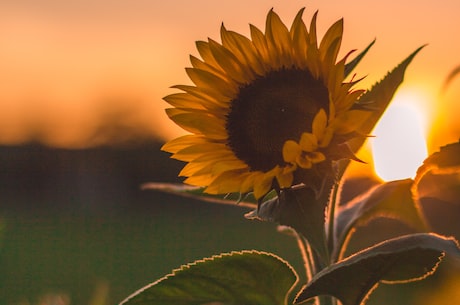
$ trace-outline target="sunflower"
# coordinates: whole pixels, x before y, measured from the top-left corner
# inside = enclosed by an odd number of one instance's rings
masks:
[[[267,16],[265,33],[250,24],[250,38],[221,27],[221,43],[211,39],[195,43],[201,58],[190,56],[192,67],[185,70],[195,86],[178,85],[173,87],[182,91],[163,98],[173,107],[165,111],[173,121],[191,134],[177,138],[165,144],[162,149],[173,154],[173,158],[187,162],[180,175],[186,177],[185,183],[206,188],[205,192],[212,194],[243,193],[253,192],[256,199],[261,199],[272,189],[280,190],[298,184],[303,184],[317,190],[325,174],[332,170],[333,161],[354,156],[346,145],[346,141],[356,135],[356,127],[367,117],[365,111],[354,109],[353,105],[364,91],[352,89],[357,81],[344,82],[346,57],[337,61],[343,30],[343,20],[339,20],[330,27],[318,45],[316,31],[317,12],[313,16],[308,30],[302,19],[304,9],[300,9],[289,30],[272,9]]]

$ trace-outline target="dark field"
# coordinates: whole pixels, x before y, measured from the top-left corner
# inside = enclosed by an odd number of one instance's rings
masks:
[[[98,287],[108,287],[108,304],[116,304],[133,292],[183,264],[224,252],[235,250],[252,249],[270,251],[289,261],[299,273],[303,272],[295,241],[291,237],[277,233],[275,224],[247,220],[242,216],[248,211],[239,207],[216,205],[151,191],[142,191],[138,188],[144,181],[181,182],[177,176],[182,164],[169,158],[168,154],[161,152],[159,143],[150,143],[130,148],[102,148],[83,150],[59,150],[33,145],[18,147],[0,147],[0,219],[2,227],[0,241],[0,304],[38,304],[38,297],[51,293],[66,294],[73,305],[88,304]],[[408,285],[384,286],[376,291],[368,304],[404,304],[417,303],[426,291],[435,291],[444,284],[444,278],[458,278],[458,264],[442,264],[436,275],[426,280]],[[459,236],[460,228],[460,205],[425,199],[424,206],[437,233]],[[355,240],[361,241],[350,245],[356,249],[407,230],[404,226],[388,221],[377,221],[364,230],[357,232]],[[358,190],[367,188],[371,183],[365,179],[350,182],[344,197],[352,197]]]
[[[88,304],[97,286],[106,283],[109,287],[109,304],[115,304],[136,290],[170,272],[181,265],[205,257],[233,250],[254,249],[273,252],[288,260],[296,262],[299,258],[295,243],[290,237],[277,233],[275,225],[243,219],[245,208],[209,204],[151,191],[140,191],[139,184],[151,181],[180,182],[176,176],[181,165],[159,150],[161,144],[151,143],[140,147],[121,149],[103,148],[87,150],[61,150],[32,145],[23,147],[0,147],[0,218],[3,225],[0,250],[0,304],[13,304],[26,300],[35,305],[38,296],[50,293],[63,293],[69,296],[72,304]]]

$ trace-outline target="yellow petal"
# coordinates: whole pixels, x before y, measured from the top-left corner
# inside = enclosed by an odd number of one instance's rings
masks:
[[[202,59],[208,64],[212,66],[217,70],[219,70],[225,74],[225,71],[223,70],[215,59],[210,49],[208,42],[202,41],[197,41],[196,43],[196,47]]]
[[[337,56],[338,52],[340,48],[341,41],[343,33],[343,19],[340,19],[331,26],[324,35],[319,47],[319,50],[321,55],[321,59],[324,59],[327,53],[331,52],[333,54],[329,54],[335,63]]]
[[[333,124],[336,134],[345,134],[350,133],[354,131],[359,131],[359,129],[365,122],[370,117],[371,113],[370,111],[360,110],[352,110],[339,114],[334,121]]]
[[[297,156],[301,154],[301,149],[299,145],[295,141],[289,140],[284,143],[282,151],[284,161],[292,163],[296,161]]]
[[[233,52],[240,62],[243,63],[243,66],[247,66],[247,73],[249,73],[249,70],[258,75],[263,75],[265,71],[262,64],[259,56],[252,42],[246,37],[238,33],[231,31],[227,31],[222,24],[221,31],[221,37],[223,46]],[[255,77],[252,74],[251,77]]]
[[[242,182],[244,178],[244,172],[240,171],[228,171],[222,173],[213,180],[205,190],[206,193],[215,194],[224,194],[228,193],[239,192]]]
[[[223,46],[213,40],[209,39],[209,46],[212,53],[215,59],[221,67],[231,79],[240,84],[244,84],[251,80],[253,76],[252,75],[248,75],[248,71],[245,71],[242,64],[233,53]]]
[[[302,19],[304,8],[302,8],[297,14],[291,27],[290,32],[291,37],[294,51],[295,55],[294,56],[297,64],[300,68],[304,68],[306,65],[307,43],[309,39],[307,29]]]
[[[327,126],[327,115],[324,109],[321,108],[315,116],[312,123],[312,131],[313,135],[315,135],[317,139],[321,139],[322,138]]]
[[[242,183],[240,187],[240,193],[247,193],[254,190],[254,182],[257,177],[263,173],[259,172],[249,172],[249,175],[246,176]]]
[[[186,93],[179,93],[171,94],[163,98],[164,100],[172,106],[181,109],[195,109],[204,110],[208,109],[204,106],[202,101]]]
[[[220,94],[231,100],[234,98],[237,92],[238,88],[236,84],[232,84],[223,79],[218,76],[207,71],[202,70],[194,68],[186,68],[187,74],[193,82],[197,87],[204,91],[209,92],[213,95]]]
[[[200,157],[205,155],[211,151],[220,151],[224,152],[229,150],[225,144],[206,142],[204,143],[200,143],[193,145],[188,146],[178,151],[171,156],[172,158],[188,162],[195,160]]]
[[[254,185],[254,195],[256,199],[260,199],[264,196],[271,190],[274,176],[274,173],[271,171],[266,173],[255,178]]]
[[[331,125],[330,127],[326,128],[325,133],[324,131],[323,136],[321,139],[318,144],[318,146],[322,148],[327,147],[330,143],[334,135],[334,129]]]
[[[162,146],[161,150],[166,151],[171,153],[175,153],[183,149],[192,145],[209,143],[208,142],[208,140],[203,137],[194,135],[185,135],[174,139],[166,143]]]
[[[292,65],[292,54],[291,56],[292,45],[290,36],[289,32],[287,28],[281,20],[279,16],[272,10],[270,10],[267,16],[266,23],[266,35],[269,49],[272,54],[276,56],[276,60],[275,68],[277,68],[281,65],[289,66]]]
[[[221,119],[217,118],[206,113],[191,112],[187,112],[179,113],[180,109],[174,108],[166,109],[168,116],[178,125],[184,129],[190,132],[197,134],[202,134],[211,139],[219,140],[223,140],[227,139],[227,132],[225,128],[225,122]]]
[[[248,169],[248,165],[246,164],[242,161],[237,159],[232,159],[234,160],[219,160],[221,161],[215,163],[212,168],[212,173],[216,175],[217,175],[223,172],[228,171],[237,170]]]
[[[280,187],[282,188],[286,188],[292,186],[293,181],[294,177],[293,172],[295,170],[295,166],[293,165],[289,166],[287,166],[283,168],[282,169],[276,176],[276,178]]]
[[[251,24],[250,25],[250,29],[251,39],[256,49],[263,60],[263,62],[269,64],[270,62],[270,54],[265,36],[262,31],[261,31],[256,27]]]
[[[194,68],[202,70],[207,71],[218,76],[219,77],[227,81],[228,81],[228,77],[226,75],[222,70],[215,67],[207,63],[206,63],[192,55],[190,55],[190,61],[193,67]]]
[[[204,174],[203,169],[207,167],[209,169],[205,172],[208,174],[211,173],[211,164],[207,162],[190,162],[185,165],[181,171],[180,170],[179,176],[184,177],[188,177],[193,176],[197,173],[201,171],[203,175]]]
[[[309,41],[309,45],[314,46],[317,50],[317,36],[316,27],[316,23],[318,12],[319,11],[316,11],[313,16],[310,23],[310,31],[309,36],[310,40]]]
[[[199,176],[193,176],[188,178],[184,180],[184,183],[196,186],[204,187],[208,185],[212,182],[215,177],[214,177],[211,175],[203,175]]]
[[[302,150],[306,152],[312,152],[317,150],[318,146],[318,142],[317,138],[314,134],[310,133],[303,133],[300,140],[299,144]]]
[[[314,152],[308,153],[308,158],[313,164],[321,162],[327,159],[323,153],[316,151],[318,152]]]
[[[203,88],[198,88],[194,86],[182,85],[176,85],[172,87],[183,91],[202,101],[203,105],[205,105],[207,109],[213,109],[217,107],[221,109],[228,109],[228,105],[231,100],[218,92],[214,91],[212,92],[201,89]]]
[[[299,156],[296,161],[296,162],[299,166],[300,167],[306,169],[310,169],[312,166],[313,165],[310,159],[304,156]]]
[[[334,81],[334,86],[335,84],[335,76],[337,75],[333,74],[336,72],[335,67],[335,63],[339,46],[340,46],[341,39],[337,38],[336,40],[332,42],[332,44],[330,48],[326,50],[326,54],[322,55],[321,64],[321,68],[323,77],[325,81],[325,85],[328,86],[332,82],[331,77]],[[335,89],[335,86],[331,88],[331,89]]]

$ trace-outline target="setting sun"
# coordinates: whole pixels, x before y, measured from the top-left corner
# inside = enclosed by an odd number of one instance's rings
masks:
[[[385,181],[395,180],[414,177],[417,169],[423,162],[427,155],[427,147],[425,137],[425,124],[421,109],[421,104],[423,97],[411,92],[406,92],[396,96],[394,101],[388,108],[373,132],[375,138],[371,139],[375,170],[378,176]]]
[[[375,171],[380,178],[386,181],[395,180],[414,177],[418,167],[422,164],[427,155],[427,146],[425,138],[425,118],[421,107],[423,104],[423,96],[412,92],[404,92],[397,95],[373,131],[374,138],[371,140]]]

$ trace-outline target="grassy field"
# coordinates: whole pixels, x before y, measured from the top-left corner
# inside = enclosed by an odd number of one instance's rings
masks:
[[[100,305],[89,303],[97,289],[108,288],[107,304],[116,304],[133,292],[183,264],[224,252],[235,250],[254,249],[273,252],[292,263],[296,270],[302,272],[301,261],[293,238],[277,232],[274,224],[245,220],[243,215],[248,211],[240,207],[215,205],[151,191],[140,191],[139,184],[151,181],[180,182],[176,176],[181,166],[159,150],[161,144],[152,143],[138,147],[121,149],[103,148],[84,150],[57,150],[34,145],[19,147],[0,147],[0,219],[2,226],[0,245],[0,304],[13,305],[36,305],[40,296],[52,293],[62,294],[68,297],[72,305]],[[420,296],[431,291],[428,286],[439,292],[446,278],[458,273],[458,267],[442,264],[440,272],[427,280],[404,286],[383,286],[377,290],[368,304],[410,304],[411,300],[420,305]],[[459,236],[460,224],[456,221],[460,212],[460,206],[427,201],[426,207],[438,232],[447,235]],[[392,230],[386,231],[387,223],[376,222],[363,232],[357,232],[357,239],[370,244],[383,235],[405,229],[393,224]],[[355,187],[367,187],[365,181],[356,181]],[[364,244],[351,244],[359,249]]]

